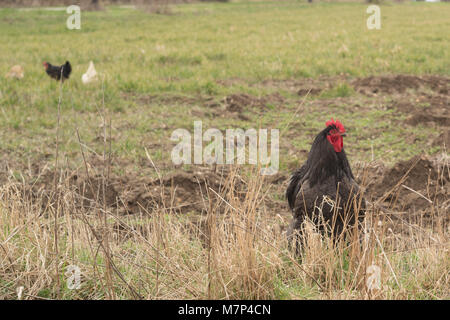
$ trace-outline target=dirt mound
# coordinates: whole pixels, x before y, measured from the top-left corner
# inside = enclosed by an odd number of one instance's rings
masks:
[[[225,97],[224,102],[228,111],[233,112],[240,112],[247,108],[257,107],[262,108],[266,108],[268,105],[273,104],[278,105],[284,103],[285,99],[278,93],[274,93],[272,94],[266,95],[259,98],[246,94],[235,94]]]
[[[387,171],[382,182],[386,189],[389,189],[393,187],[408,173],[406,180],[402,183],[416,190],[420,190],[426,186],[429,178],[432,180],[436,180],[438,174],[433,164],[430,160],[423,156],[419,157],[415,157],[406,161],[402,161],[393,166],[394,167]]]
[[[264,112],[268,108],[279,107],[285,102],[285,98],[278,93],[274,93],[270,94],[260,97],[255,97],[251,95],[242,93],[240,94],[234,94],[227,96],[223,99],[223,103],[225,106],[226,111],[235,115],[239,118],[245,120],[251,120],[242,113],[250,109],[253,112]]]
[[[105,206],[120,214],[151,213],[155,210],[164,209],[171,212],[182,213],[192,212],[201,213],[208,207],[208,196],[217,199],[214,192],[223,195],[226,190],[225,185],[229,175],[227,168],[218,168],[216,173],[208,167],[196,167],[192,170],[185,171],[178,170],[161,178],[141,177],[130,174],[121,176],[111,173],[109,178],[103,177],[101,168],[91,167],[88,177],[84,170],[76,171],[65,171],[57,176],[57,190],[66,200],[80,208],[91,210],[101,209]],[[26,198],[30,198],[40,202],[43,209],[53,205],[55,200],[55,189],[54,170],[41,169],[39,175],[30,180],[16,181],[3,180],[2,184],[14,183]],[[236,196],[240,197],[246,193],[241,189],[246,186],[237,180],[234,184]],[[224,209],[225,205],[221,203],[218,209],[220,213]]]
[[[178,171],[160,180],[156,179],[149,181],[141,181],[137,183],[137,186],[130,190],[122,190],[121,199],[125,205],[123,209],[123,213],[134,213],[142,210],[151,212],[153,209],[162,208],[173,211],[184,213],[192,211],[199,213],[203,212],[208,205],[207,195],[212,193],[209,188],[220,193],[224,187],[226,177],[211,171],[202,171],[190,172]],[[131,184],[127,182],[128,187]]]
[[[396,97],[394,99],[387,107],[388,109],[395,110],[401,113],[408,115],[405,121],[406,124],[414,126],[419,125],[442,127],[450,127],[450,117],[448,114],[448,107],[450,103],[450,97],[448,96],[437,94],[426,94],[422,93],[417,95]]]
[[[417,90],[421,87],[426,87],[440,94],[447,94],[450,86],[450,79],[446,77],[432,76],[421,76],[423,77],[408,75],[390,75],[386,76],[372,76],[365,78],[356,79],[352,83],[356,91],[369,96],[381,94],[386,94],[403,93],[409,89],[413,89]]]
[[[446,115],[448,112],[448,107],[450,103],[450,96],[438,95],[421,94],[417,96],[396,97],[391,103],[387,105],[387,108],[396,110],[400,112],[409,114],[415,112],[423,114],[424,112],[431,113]]]
[[[423,76],[422,78],[429,87],[434,91],[440,94],[444,95],[448,95],[450,90],[450,78],[446,77],[433,75],[428,75],[430,76]]]
[[[398,75],[394,76],[372,76],[365,78],[355,80],[353,83],[355,90],[364,94],[370,94],[387,93],[391,94],[397,92],[403,93],[407,89],[411,88],[416,89],[420,86],[421,82],[419,78],[414,76],[402,75]]]
[[[55,187],[55,171],[46,170],[40,173],[38,177],[21,184],[19,189],[22,191],[24,196],[37,200],[42,200],[42,206],[45,207],[52,204],[55,200],[55,190],[59,193],[64,195],[71,203],[74,202],[77,206],[91,209],[94,208],[102,207],[106,204],[107,207],[117,207],[120,195],[117,186],[116,178],[108,180],[104,178],[99,174],[91,174],[88,178],[83,174],[68,171],[61,173],[57,176],[56,190]]]
[[[267,107],[267,105],[273,105],[278,106],[285,103],[286,101],[286,99],[281,95],[277,92],[263,96],[261,99]]]
[[[434,124],[438,126],[446,127],[450,127],[450,116],[438,115],[431,114],[425,113],[418,113],[411,116],[406,119],[406,123],[414,126],[420,124]]]
[[[99,175],[85,179],[83,178],[79,179],[77,175],[73,175],[75,176],[70,177],[71,183],[77,193],[82,196],[83,206],[85,207],[92,206],[94,202],[102,205],[105,203],[107,207],[117,206],[118,196],[119,198],[119,193],[116,189],[116,186]]]
[[[242,112],[244,108],[248,106],[252,106],[259,103],[258,99],[246,94],[234,94],[229,96],[225,97],[224,102],[226,106],[227,111],[232,112]]]
[[[429,209],[430,206],[445,202],[448,198],[449,186],[449,177],[447,172],[439,172],[437,161],[424,156],[418,156],[406,161],[402,161],[396,164],[391,168],[384,171],[380,179],[369,187],[370,192],[379,199],[383,199],[392,206],[401,211],[405,210],[414,213],[421,210]]]

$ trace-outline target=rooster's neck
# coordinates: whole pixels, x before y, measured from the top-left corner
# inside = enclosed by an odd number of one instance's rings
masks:
[[[311,186],[313,186],[318,183],[326,181],[333,177],[336,184],[342,181],[347,176],[353,178],[344,149],[340,152],[336,152],[332,146],[326,138],[326,134],[324,133],[318,135],[313,144],[307,160],[307,178]]]

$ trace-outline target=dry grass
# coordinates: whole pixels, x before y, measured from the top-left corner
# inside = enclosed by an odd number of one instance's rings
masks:
[[[23,287],[20,298],[75,299],[284,299],[318,298],[322,299],[449,299],[449,271],[448,228],[442,221],[446,214],[441,207],[429,205],[434,211],[430,222],[395,219],[404,229],[391,230],[395,213],[388,215],[378,209],[367,217],[364,240],[341,241],[334,247],[330,238],[313,232],[313,228],[308,227],[306,242],[301,258],[296,257],[288,250],[285,237],[280,227],[288,224],[281,216],[264,209],[264,198],[270,190],[261,178],[249,178],[243,168],[234,168],[224,179],[220,191],[209,188],[204,196],[207,215],[196,219],[188,219],[170,208],[170,204],[163,203],[157,210],[139,215],[120,216],[103,204],[102,195],[88,207],[80,205],[82,199],[65,183],[64,174],[60,175],[56,192],[31,195],[23,185],[13,182],[2,187],[0,202],[0,274],[0,299],[18,299],[17,288]],[[69,265],[77,265],[82,271],[82,288],[70,290],[66,285],[70,275],[66,272]],[[376,271],[380,270],[380,285],[368,290],[368,281],[374,280]],[[238,181],[246,186],[244,193],[238,192],[235,187]],[[224,203],[226,211],[218,213],[219,204]],[[442,169],[448,175],[448,165]]]

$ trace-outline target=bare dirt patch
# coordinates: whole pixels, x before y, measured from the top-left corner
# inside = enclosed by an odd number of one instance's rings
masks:
[[[215,172],[212,168],[196,166],[191,170],[176,170],[159,178],[142,177],[131,174],[123,175],[111,174],[107,177],[107,168],[98,167],[94,168],[89,163],[89,175],[84,170],[66,171],[57,176],[58,191],[71,201],[75,203],[77,207],[90,210],[103,209],[104,206],[120,214],[153,214],[154,210],[166,210],[166,212],[181,213],[193,212],[199,214],[208,209],[208,196],[214,195],[214,192],[221,194],[227,190],[227,180],[230,174],[227,167],[217,168]],[[23,181],[3,180],[2,184],[11,183],[16,184],[21,193],[27,197],[42,201],[43,209],[53,204],[55,200],[54,178],[56,173],[43,163],[40,172],[35,178]],[[244,185],[239,180],[235,180],[234,187],[237,197],[242,197]],[[224,209],[225,203],[218,206],[219,213]]]
[[[420,113],[422,114],[416,114],[409,117],[406,121],[407,124],[415,126],[415,125],[422,124],[434,124],[440,126],[444,126],[449,127],[450,125],[450,117],[448,116],[440,115],[436,115],[424,113]]]
[[[285,98],[278,93],[273,93],[261,97],[257,97],[247,94],[233,94],[228,96],[223,99],[223,103],[225,106],[225,110],[233,115],[234,115],[243,120],[251,120],[242,112],[249,111],[255,111],[258,113],[264,112],[267,108],[274,107],[280,107],[286,102]]]
[[[265,109],[269,104],[279,105],[283,104],[286,100],[281,95],[277,93],[267,95],[260,97],[256,97],[246,94],[236,94],[230,95],[224,98],[224,102],[228,111],[233,112],[241,112],[247,108],[260,108]]]
[[[432,158],[422,155],[403,161],[397,163],[391,168],[386,168],[381,165],[376,165],[369,169],[369,177],[368,193],[375,200],[382,200],[384,205],[403,213],[405,211],[411,214],[431,212],[436,208],[446,208],[449,204],[450,184],[449,186],[450,176],[448,170],[448,159],[437,156]]]
[[[226,176],[209,170],[198,170],[194,171],[177,171],[161,179],[156,179],[148,181],[133,181],[133,179],[124,182],[121,195],[121,201],[126,204],[123,213],[134,213],[143,210],[150,212],[158,207],[175,212],[185,213],[189,212],[202,213],[208,208],[208,204],[207,195],[211,193],[210,188],[219,193],[222,192],[225,187]]]
[[[229,116],[241,119],[247,121],[251,120],[243,112],[250,111],[260,113],[264,112],[267,108],[274,107],[280,107],[287,101],[283,96],[276,92],[258,97],[244,93],[238,93],[226,96],[221,100],[211,96],[201,96],[161,95],[143,95],[123,94],[122,96],[126,99],[136,100],[139,104],[148,105],[154,104],[175,105],[197,106],[207,108],[203,111],[197,110],[192,110],[193,115],[201,117],[210,115],[215,116]]]
[[[427,94],[419,94],[415,96],[405,95],[395,96],[394,101],[387,106],[388,109],[393,109],[403,114],[408,115],[404,122],[407,124],[413,126],[422,125],[440,127],[450,127],[450,118],[449,114],[450,96],[443,95],[439,94],[435,95]]]
[[[353,78],[347,75],[329,76],[323,76],[316,78],[278,79],[269,79],[256,83],[250,84],[250,86],[284,90],[303,96],[309,92],[311,96],[319,94],[323,91],[331,89],[340,83],[348,83],[358,92],[368,96],[402,94],[410,90],[417,90],[432,91],[436,94],[444,95],[448,95],[450,87],[450,78],[445,76],[433,75],[425,75],[421,76],[409,75],[403,75],[393,75],[373,76],[358,78]],[[234,78],[225,80],[217,81],[221,85],[229,87],[236,85],[249,84],[243,79]]]
[[[370,96],[381,94],[388,94],[403,93],[411,89],[416,90],[420,88],[428,88],[439,94],[448,94],[450,83],[450,79],[442,76],[423,76],[401,75],[389,75],[385,76],[372,76],[353,80],[352,84],[357,92]]]

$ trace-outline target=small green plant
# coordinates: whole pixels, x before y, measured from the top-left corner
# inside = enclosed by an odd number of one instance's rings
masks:
[[[354,94],[354,90],[351,86],[346,83],[340,83],[331,89],[326,91],[322,92],[320,96],[322,98],[328,98],[347,97],[351,96]]]

